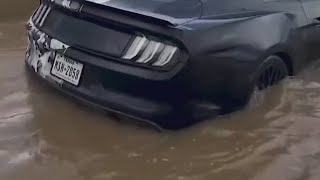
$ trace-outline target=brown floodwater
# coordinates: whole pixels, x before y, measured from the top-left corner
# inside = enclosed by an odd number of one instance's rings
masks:
[[[24,23],[35,5],[33,0],[16,1],[8,0],[1,0],[0,13],[0,180],[144,180],[271,180],[320,180],[320,63],[316,63],[297,77],[289,80],[278,86],[266,92],[263,104],[249,107],[242,111],[226,116],[204,122],[187,129],[176,132],[159,132],[152,129],[121,121],[116,121],[106,114],[76,103],[72,100],[63,96],[30,76],[26,71],[24,65],[24,56],[25,42]]]

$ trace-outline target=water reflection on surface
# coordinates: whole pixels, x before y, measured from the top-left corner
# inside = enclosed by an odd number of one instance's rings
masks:
[[[288,80],[281,85],[266,92],[265,102],[257,107],[250,107],[243,111],[199,124],[183,131],[158,133],[152,129],[116,121],[107,115],[76,103],[53,90],[42,83],[26,72],[23,61],[24,55],[25,40],[23,19],[19,15],[0,24],[0,180],[41,180],[45,179],[64,180],[150,179],[177,180],[219,179],[228,180],[267,180],[271,179],[288,180],[320,180],[320,82],[319,75],[320,63],[316,63],[297,78]]]

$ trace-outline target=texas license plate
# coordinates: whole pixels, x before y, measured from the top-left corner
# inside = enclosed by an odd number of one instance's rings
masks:
[[[51,70],[51,74],[52,74],[72,84],[76,86],[78,86],[82,72],[83,68],[83,64],[70,59],[64,57],[60,55],[56,55],[56,57],[53,66]]]

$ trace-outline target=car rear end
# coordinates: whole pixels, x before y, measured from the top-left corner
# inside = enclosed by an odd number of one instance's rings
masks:
[[[136,119],[155,123],[167,128],[181,127],[197,116],[195,111],[199,111],[198,104],[192,102],[193,94],[189,90],[185,77],[185,68],[189,58],[188,52],[180,39],[182,35],[181,30],[174,24],[182,20],[174,22],[164,18],[158,18],[123,10],[86,1],[70,1],[62,0],[50,1],[42,0],[40,5],[34,13],[27,26],[29,37],[29,44],[26,61],[29,67],[55,87],[76,98],[107,110],[125,115]],[[189,20],[183,17],[184,22]]]

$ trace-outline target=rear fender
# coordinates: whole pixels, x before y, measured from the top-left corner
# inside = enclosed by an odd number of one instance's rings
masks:
[[[221,52],[225,50],[244,47],[246,49],[251,49],[253,53],[265,52],[270,48],[278,44],[286,44],[288,41],[293,31],[297,29],[297,24],[295,16],[287,13],[273,13],[275,14],[260,15],[258,16],[242,17],[231,19],[201,19],[193,21],[179,28],[184,28],[184,41],[191,54],[197,54]]]
[[[295,16],[285,13],[275,13],[263,15],[237,18],[233,19],[203,19],[192,22],[181,27],[185,29],[184,34],[184,43],[190,54],[190,58],[186,67],[188,76],[189,82],[193,82],[194,91],[202,91],[198,93],[209,94],[215,92],[219,94],[223,94],[227,97],[234,97],[235,99],[243,94],[243,98],[251,88],[255,72],[264,59],[271,55],[281,52],[287,53],[291,57],[295,57],[299,50],[295,45],[297,40],[296,35],[297,25]]]
[[[297,19],[294,15],[286,13],[269,13],[271,14],[258,15],[247,17],[239,17],[232,19],[201,19],[184,25],[185,30],[184,35],[185,38],[184,43],[191,56],[198,60],[200,62],[189,62],[192,63],[201,63],[201,61],[220,59],[226,60],[228,59],[240,62],[249,63],[256,67],[267,57],[279,52],[287,53],[292,59],[294,64],[300,64],[301,58],[297,59],[296,57],[303,53],[303,49],[299,47],[302,43],[298,43],[302,40],[299,36]],[[195,58],[200,56],[208,58]]]

